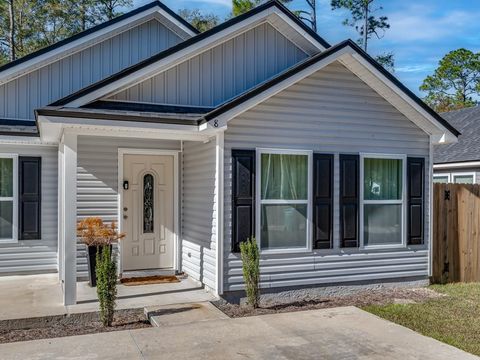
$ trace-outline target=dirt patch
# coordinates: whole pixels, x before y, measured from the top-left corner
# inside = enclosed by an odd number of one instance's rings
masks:
[[[115,312],[114,322],[112,327],[103,327],[99,319],[98,313],[85,313],[60,316],[54,316],[15,320],[10,320],[0,321],[0,343],[4,343],[70,336],[124,330],[151,327],[142,309],[131,309],[127,310],[119,310]]]
[[[384,289],[363,291],[354,294],[342,296],[329,296],[321,298],[311,299],[306,299],[298,302],[277,304],[261,304],[260,308],[254,309],[249,306],[243,305],[232,304],[220,301],[213,304],[230,317],[242,317],[269,314],[300,311],[345,306],[349,306],[364,307],[370,305],[384,305],[392,303],[419,303],[427,301],[427,300],[444,296],[444,295],[427,288],[386,288]]]

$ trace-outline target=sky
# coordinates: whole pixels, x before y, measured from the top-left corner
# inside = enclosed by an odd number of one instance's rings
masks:
[[[463,47],[475,52],[480,51],[480,0],[375,0],[376,6],[383,6],[383,10],[377,10],[376,15],[387,15],[391,27],[386,32],[382,39],[374,39],[369,42],[369,54],[374,55],[386,52],[393,52],[395,59],[395,75],[414,92],[420,95],[419,87],[426,76],[433,73],[440,59],[449,52]],[[331,11],[330,0],[317,0],[317,21],[318,33],[332,45],[348,38],[356,40],[358,36],[353,28],[342,25],[342,21],[348,16],[348,12],[339,10]],[[231,11],[231,0],[162,0],[166,5],[176,11],[183,8],[193,9],[197,8],[206,12],[213,12],[223,19]],[[298,10],[305,9],[305,0],[293,0],[286,6],[292,10]],[[150,2],[150,0],[134,0],[135,7]]]

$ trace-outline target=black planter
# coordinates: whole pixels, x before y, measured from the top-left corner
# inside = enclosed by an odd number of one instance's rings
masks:
[[[102,253],[105,246],[87,246],[87,262],[88,266],[89,284],[92,287],[96,287],[96,254],[99,249],[101,254]],[[110,249],[110,255],[112,252],[112,245],[109,245]]]

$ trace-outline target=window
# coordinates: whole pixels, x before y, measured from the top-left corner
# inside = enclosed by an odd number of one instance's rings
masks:
[[[310,233],[311,191],[311,169],[312,159],[311,152],[301,151],[290,151],[268,150],[258,149],[257,154],[257,203],[257,219],[258,227],[257,234],[260,250],[265,251],[280,252],[288,249],[289,253],[296,250],[303,251],[310,249]]]
[[[0,155],[0,243],[11,242],[17,242],[17,202],[18,204],[17,186],[18,178],[17,180],[18,157],[15,155]]]
[[[154,231],[154,178],[152,174],[147,174],[144,176],[143,205],[144,209],[143,214],[144,214],[143,227],[143,233],[153,233]]]
[[[361,154],[361,161],[361,238],[363,247],[395,247],[405,244],[404,218],[405,208],[405,192],[406,160],[405,156],[391,155]]]
[[[474,184],[474,173],[452,173],[453,183],[460,184]]]
[[[438,175],[433,175],[433,183],[449,183],[450,181],[450,175],[448,174],[440,174]]]

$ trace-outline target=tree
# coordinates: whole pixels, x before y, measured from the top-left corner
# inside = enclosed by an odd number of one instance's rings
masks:
[[[216,15],[212,13],[203,13],[198,9],[192,9],[194,10],[186,9],[181,9],[178,13],[180,16],[201,32],[208,30],[219,24],[220,18]]]
[[[120,7],[131,7],[134,1],[130,0],[98,0],[93,3],[96,3],[97,16],[102,19],[106,20],[110,20],[122,14],[116,10]]]
[[[343,21],[343,25],[355,28],[360,37],[357,42],[367,53],[369,40],[373,37],[380,39],[384,37],[386,30],[390,28],[387,16],[381,16],[377,17],[372,14],[384,8],[380,6],[373,9],[373,2],[376,0],[331,0],[331,6],[332,10],[343,9],[350,11],[350,18],[348,18]],[[393,53],[385,53],[377,56],[376,60],[386,68],[393,71],[394,65],[394,58]]]
[[[232,0],[232,16],[237,16],[247,12],[252,9],[266,1],[262,0]],[[283,3],[288,3],[292,1],[293,0],[279,0]]]
[[[424,101],[437,111],[442,112],[468,107],[475,106],[478,102],[474,99],[480,95],[480,53],[475,53],[466,49],[462,48],[450,52],[441,59],[438,66],[433,75],[426,76],[419,90],[427,92]]]

